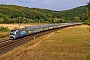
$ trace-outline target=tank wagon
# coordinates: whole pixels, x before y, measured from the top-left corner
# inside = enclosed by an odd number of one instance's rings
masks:
[[[28,35],[37,33],[48,30],[57,28],[61,28],[67,26],[79,24],[83,24],[81,23],[62,23],[60,24],[47,24],[34,26],[25,26],[24,28],[12,30],[10,32],[9,38],[14,40],[15,39]]]

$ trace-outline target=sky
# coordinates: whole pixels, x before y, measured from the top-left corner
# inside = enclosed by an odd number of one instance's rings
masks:
[[[0,0],[0,4],[12,5],[16,5],[28,7],[33,8],[31,7],[36,8],[48,9],[58,11],[71,9],[77,7],[86,5],[86,2],[89,2],[89,0]]]

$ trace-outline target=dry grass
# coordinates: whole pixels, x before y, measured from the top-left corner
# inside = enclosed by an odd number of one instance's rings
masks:
[[[9,36],[9,32],[0,32],[0,41],[7,40],[8,38],[7,37]]]
[[[19,27],[19,24],[0,24],[0,26],[7,27],[11,30],[12,29],[16,27]],[[21,24],[20,28],[24,28],[24,26],[31,26],[31,24]]]
[[[54,32],[46,35],[34,40],[29,42],[26,44],[22,46],[20,46],[9,52],[0,56],[0,60],[85,60],[85,59],[88,55],[90,52],[90,33],[87,28],[89,26],[84,25],[80,25],[82,26],[79,26],[67,28],[57,31]]]

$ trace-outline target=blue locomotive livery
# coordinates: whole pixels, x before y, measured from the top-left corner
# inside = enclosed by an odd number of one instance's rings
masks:
[[[17,38],[22,37],[28,34],[26,30],[20,29],[16,29],[18,30],[11,30],[10,33],[9,37],[12,39],[16,39]]]
[[[48,30],[57,28],[61,28],[67,26],[76,25],[83,24],[81,23],[62,23],[58,24],[47,24],[34,26],[27,26],[21,29],[17,29],[13,30],[10,31],[10,36],[9,34],[10,39],[16,39],[20,37],[21,37],[32,34],[37,33],[39,32]]]

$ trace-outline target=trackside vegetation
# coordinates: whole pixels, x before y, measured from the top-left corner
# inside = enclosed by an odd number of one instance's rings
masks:
[[[0,32],[8,32],[11,31],[7,28],[9,27],[5,27],[1,26],[0,28]]]
[[[90,26],[84,25],[80,25],[82,26],[77,26],[61,29],[59,30],[43,36],[29,42],[24,45],[17,47],[13,50],[8,52],[8,53],[0,55],[0,60],[90,60],[90,33],[88,29],[86,29]]]
[[[5,40],[4,37],[8,37],[9,35],[10,29],[9,31],[8,27],[5,27],[1,26],[0,29],[0,38],[4,38],[2,39],[0,39],[0,41]]]

